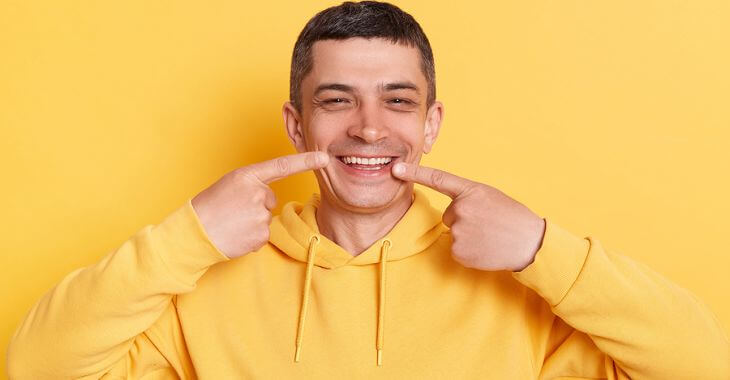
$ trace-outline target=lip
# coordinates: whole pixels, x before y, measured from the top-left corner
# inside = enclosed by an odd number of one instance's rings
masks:
[[[353,176],[370,178],[390,175],[392,166],[400,157],[396,156],[380,155],[358,155],[354,155],[355,156],[365,158],[391,157],[391,161],[384,165],[380,165],[377,170],[371,169],[364,169],[363,166],[356,164],[349,165],[344,163],[341,158],[349,155],[340,155],[334,156],[338,164],[342,167],[344,172]],[[367,165],[371,167],[373,165]]]

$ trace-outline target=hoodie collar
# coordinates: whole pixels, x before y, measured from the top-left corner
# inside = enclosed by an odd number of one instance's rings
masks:
[[[441,223],[442,213],[431,205],[426,196],[421,190],[414,189],[414,201],[406,213],[390,232],[375,242],[361,254],[354,256],[332,241],[319,233],[315,215],[320,202],[319,194],[314,194],[307,203],[289,202],[283,208],[281,214],[273,219],[270,228],[270,242],[293,259],[307,263],[308,250],[312,237],[317,236],[319,240],[314,265],[328,269],[332,269],[347,265],[366,265],[379,263],[383,244],[387,240],[391,245],[387,261],[400,260],[423,251],[435,241],[447,228]]]

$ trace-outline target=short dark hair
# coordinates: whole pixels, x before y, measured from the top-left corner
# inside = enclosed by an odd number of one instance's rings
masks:
[[[374,38],[383,38],[392,42],[418,48],[421,56],[421,68],[428,84],[427,99],[427,107],[431,106],[435,100],[435,69],[434,60],[430,44],[424,32],[413,17],[396,6],[385,2],[370,1],[354,2],[347,1],[319,12],[309,20],[299,35],[293,49],[290,77],[290,100],[297,110],[301,111],[301,83],[304,78],[312,69],[312,47],[317,40],[342,40],[355,37]]]

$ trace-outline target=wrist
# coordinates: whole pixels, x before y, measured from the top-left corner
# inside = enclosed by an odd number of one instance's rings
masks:
[[[531,250],[527,251],[529,252],[527,256],[522,265],[513,271],[515,272],[519,272],[523,270],[533,263],[537,254],[542,246],[544,238],[546,226],[546,221],[542,218],[540,218],[536,228],[534,236],[536,236],[536,243]]]

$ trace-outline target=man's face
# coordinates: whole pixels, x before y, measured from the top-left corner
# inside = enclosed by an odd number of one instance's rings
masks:
[[[288,102],[284,106],[283,112],[289,135],[298,151],[324,151],[330,155],[330,164],[316,174],[322,196],[340,207],[359,212],[371,212],[385,208],[402,198],[411,196],[412,186],[393,177],[390,170],[396,162],[419,163],[422,153],[428,153],[437,135],[444,107],[438,102],[427,109],[427,81],[421,69],[421,57],[417,48],[393,43],[383,39],[350,38],[346,40],[331,40],[317,41],[313,46],[313,67],[301,84],[301,113]]]

